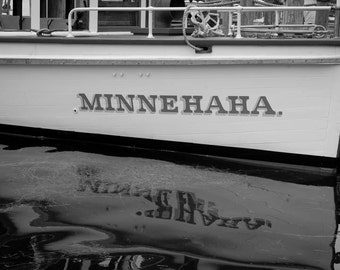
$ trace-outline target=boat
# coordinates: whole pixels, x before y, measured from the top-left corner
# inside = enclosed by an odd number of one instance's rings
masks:
[[[120,2],[91,0],[85,4],[76,6],[80,1],[62,1],[69,10],[64,18],[49,18],[42,15],[49,2],[31,0],[28,6],[30,16],[1,15],[2,24],[15,19],[21,25],[0,31],[0,129],[3,136],[10,134],[32,135],[42,139],[48,137],[59,137],[148,148],[268,162],[279,162],[325,169],[333,174],[338,166],[340,125],[340,92],[338,87],[340,78],[339,4],[298,6],[272,5],[262,1],[254,1],[252,6],[221,2],[187,3],[183,1],[133,1],[127,6]],[[293,25],[280,21],[284,15],[293,12],[323,12],[334,14],[335,21],[332,31],[316,24]],[[116,12],[108,18],[119,20],[119,14],[134,14],[135,26],[128,29],[123,27],[111,27],[108,20],[100,24],[101,19],[111,12]],[[243,20],[258,13],[277,15],[270,25],[245,25]],[[265,3],[266,7],[253,4]]]

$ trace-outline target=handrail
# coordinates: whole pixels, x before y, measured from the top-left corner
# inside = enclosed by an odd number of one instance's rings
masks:
[[[267,11],[329,11],[335,7],[331,6],[301,6],[265,7],[243,6],[238,6],[231,7],[219,7],[207,6],[208,7],[201,6],[192,6],[189,10],[199,10],[204,11],[209,10],[229,12],[237,12],[237,33],[236,38],[241,38],[241,13],[244,12]],[[74,37],[72,33],[72,16],[78,12],[85,11],[146,11],[149,13],[148,20],[148,38],[153,38],[153,11],[185,11],[186,7],[157,7],[149,6],[147,7],[80,7],[74,8],[69,12],[68,17],[68,32],[67,37]]]

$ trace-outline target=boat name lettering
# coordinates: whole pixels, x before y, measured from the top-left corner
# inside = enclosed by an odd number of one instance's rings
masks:
[[[262,96],[252,99],[248,96],[227,96],[225,99],[218,96],[211,96],[208,98],[198,95],[184,95],[180,96],[172,95],[135,95],[131,94],[127,95],[115,94],[94,94],[90,97],[84,93],[79,93],[77,98],[80,98],[81,107],[79,107],[79,111],[110,112],[122,113],[127,112],[131,113],[135,112],[140,113],[158,113],[176,114],[180,113],[187,114],[205,114],[209,115],[214,113],[222,115],[260,115],[261,111],[263,116],[281,116],[283,112],[274,110],[266,96]]]

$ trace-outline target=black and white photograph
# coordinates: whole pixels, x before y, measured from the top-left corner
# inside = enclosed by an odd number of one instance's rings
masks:
[[[340,0],[0,0],[0,270],[283,270],[340,270]]]

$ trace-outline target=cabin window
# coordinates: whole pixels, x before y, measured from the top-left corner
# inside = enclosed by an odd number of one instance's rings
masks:
[[[36,15],[37,19],[41,21],[39,27],[41,29],[47,28],[53,30],[67,30],[67,18],[68,14],[72,8],[77,7],[89,6],[88,4],[89,0],[18,0],[0,0],[0,30],[4,31],[9,30],[23,30],[27,31],[33,29],[32,24],[32,8],[38,7],[41,13]],[[41,18],[38,18],[39,14]]]
[[[45,29],[56,30],[68,30],[67,18],[70,10],[76,7],[87,7],[91,6],[106,7],[141,7],[149,5],[149,0],[0,0],[0,31],[15,30],[20,30],[24,31]],[[101,31],[115,31],[126,30],[130,31],[147,28],[148,14],[144,11],[128,11],[124,12],[104,11],[98,12],[98,26],[96,23],[96,30]],[[170,27],[172,21],[181,19],[182,12],[170,12],[157,12],[154,16],[154,28],[166,28]],[[73,23],[74,30],[89,30],[89,12],[78,12]],[[153,6],[162,6],[166,7],[173,6],[184,6],[184,0],[153,0]]]
[[[75,7],[86,7],[90,6],[89,0],[39,0],[38,7],[40,10],[40,29],[61,30],[67,30],[67,16],[71,9]],[[23,30],[27,31],[32,29],[31,20],[32,22],[31,14],[32,4],[36,5],[35,0],[0,0],[0,30],[4,31],[9,30]],[[99,12],[98,17],[98,25],[99,31],[105,31],[116,30],[120,28],[128,28],[141,26],[139,12]],[[146,0],[98,0],[98,7],[139,7],[141,2],[146,2]],[[82,18],[81,24],[77,25],[78,29],[83,30],[88,29],[88,13],[86,12],[81,14]]]
[[[21,1],[13,0],[0,0],[0,30],[18,30],[22,29],[23,19],[30,18],[30,0],[19,0]]]
[[[108,31],[117,30],[121,28],[125,30],[128,28],[134,28],[139,26],[139,12],[135,11],[131,12],[115,12],[109,11],[105,12],[98,12],[98,31]],[[98,7],[140,7],[140,0],[98,0]]]

